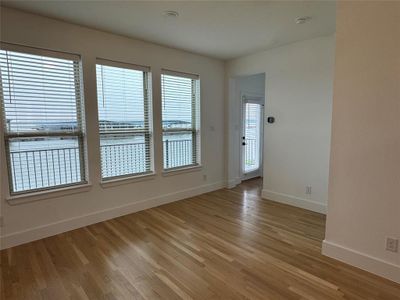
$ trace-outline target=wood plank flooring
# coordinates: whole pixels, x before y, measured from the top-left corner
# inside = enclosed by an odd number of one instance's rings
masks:
[[[360,300],[375,299],[400,299],[400,285],[378,277],[321,255],[321,242],[324,236],[324,215],[260,199],[260,180],[250,180],[232,190],[224,189],[122,217],[2,251],[1,256],[1,299],[180,299],[356,299]]]

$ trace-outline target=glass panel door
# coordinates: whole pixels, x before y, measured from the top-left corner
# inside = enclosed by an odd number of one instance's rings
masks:
[[[242,172],[244,176],[250,173],[256,173],[260,170],[261,164],[261,134],[262,106],[261,104],[244,101],[243,106],[243,125],[242,148]],[[255,176],[259,176],[261,174],[254,174]]]

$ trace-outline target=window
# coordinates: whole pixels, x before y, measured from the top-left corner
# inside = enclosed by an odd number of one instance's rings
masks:
[[[161,76],[162,86],[162,118],[163,140],[163,163],[165,171],[185,167],[200,165],[200,93],[199,76],[192,75],[165,70],[164,69]]]
[[[11,45],[2,43],[0,54],[1,88],[1,102],[3,110],[3,123],[11,194],[15,194],[48,189],[86,182],[84,155],[84,134],[82,100],[81,67],[80,56]]]
[[[100,139],[102,179],[106,180],[119,177],[145,174],[152,172],[152,155],[151,106],[149,82],[149,68],[102,60],[98,60],[96,67],[99,123]]]

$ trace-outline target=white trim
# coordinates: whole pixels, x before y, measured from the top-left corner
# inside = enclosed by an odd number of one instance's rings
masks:
[[[151,69],[149,66],[144,66],[126,62],[115,61],[113,60],[100,58],[96,58],[96,64],[99,65],[115,67],[119,68],[130,69],[144,72],[149,73]]]
[[[223,182],[218,182],[209,184],[172,193],[147,199],[137,202],[124,205],[103,210],[71,218],[22,231],[13,233],[0,237],[0,249],[4,249],[12,247],[72,230],[107,220],[139,211],[162,205],[168,203],[196,196],[205,193],[220,189],[226,186]]]
[[[226,188],[227,187],[229,189],[233,188],[241,183],[242,181],[240,177],[238,177],[236,178],[227,180]]]
[[[241,97],[241,101],[246,101],[250,103],[254,103],[259,104],[264,106],[265,104],[265,97],[263,94],[255,93],[251,91],[243,90],[242,89],[240,93]]]
[[[163,170],[162,173],[163,176],[169,176],[178,175],[183,173],[187,173],[194,172],[202,170],[202,165],[194,165],[192,166],[188,166],[173,168]]]
[[[44,49],[36,47],[29,46],[10,43],[1,41],[1,43],[0,49],[15,52],[30,54],[55,58],[70,60],[75,61],[80,61],[82,57],[78,54],[71,53],[55,50]]]
[[[326,214],[327,209],[327,205],[325,204],[310,200],[311,199],[306,199],[282,193],[275,192],[270,190],[263,189],[262,192],[262,198],[265,198],[269,200],[294,206],[309,210],[320,213],[325,214]]]
[[[400,266],[373,256],[357,251],[335,243],[330,241],[324,240],[322,244],[322,254],[367,271],[388,279],[398,283],[400,283]]]
[[[196,74],[193,74],[184,72],[176,71],[168,69],[164,69],[164,67],[161,71],[161,74],[164,75],[168,75],[178,77],[182,77],[191,79],[195,80],[199,80],[200,78],[200,76]]]
[[[42,191],[32,192],[27,192],[22,194],[16,195],[11,195],[6,197],[6,201],[11,205],[17,205],[30,202],[42,200],[50,198],[56,198],[68,195],[85,192],[89,191],[93,185],[90,183],[84,183],[82,184],[77,184],[63,187],[47,189]]]
[[[138,182],[155,179],[156,175],[156,173],[152,172],[146,174],[130,176],[115,178],[110,179],[101,181],[100,184],[102,188],[106,188],[118,186],[122,185],[127,184]]]

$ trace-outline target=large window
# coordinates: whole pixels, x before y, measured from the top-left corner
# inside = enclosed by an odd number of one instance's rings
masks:
[[[161,76],[162,86],[162,118],[163,140],[163,160],[164,170],[171,170],[184,167],[196,166],[200,164],[200,85],[198,76],[165,70],[164,69]]]
[[[103,180],[111,179],[120,177],[145,174],[152,171],[152,153],[151,108],[151,101],[149,83],[149,69],[144,67],[107,61],[108,60],[98,60],[96,67],[99,123],[101,158],[101,167]]]
[[[11,194],[15,194],[36,191],[86,182],[84,155],[84,138],[81,84],[81,69],[80,56],[11,45],[3,43],[0,50],[1,100],[5,142],[7,155],[10,189]]]

